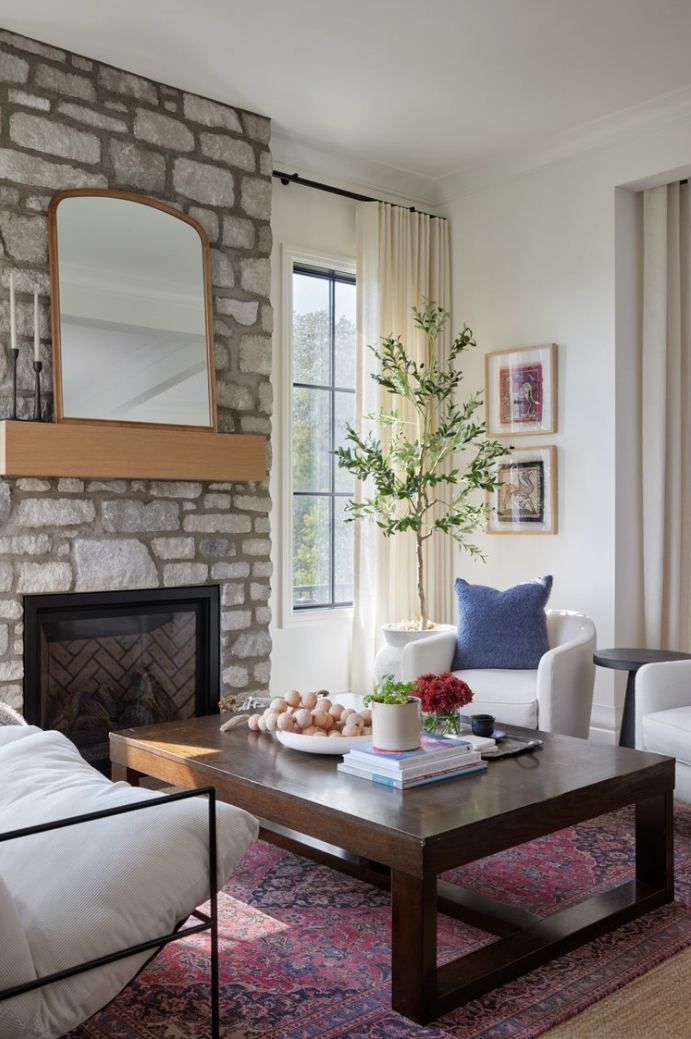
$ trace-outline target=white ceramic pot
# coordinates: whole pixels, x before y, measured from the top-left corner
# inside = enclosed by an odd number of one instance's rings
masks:
[[[445,630],[455,630],[452,625],[439,625],[435,628],[423,630],[397,628],[393,625],[384,625],[382,628],[385,644],[377,654],[374,665],[374,671],[375,685],[379,685],[385,675],[392,675],[396,681],[400,681],[401,659],[404,648],[411,642],[437,634]]]
[[[372,718],[372,741],[375,748],[390,751],[401,751],[417,749],[420,745],[422,719],[420,698],[410,696],[406,704],[392,704],[371,702]]]

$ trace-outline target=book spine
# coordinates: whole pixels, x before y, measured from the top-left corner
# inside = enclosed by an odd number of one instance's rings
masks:
[[[412,762],[430,762],[449,757],[451,751],[448,747],[436,750],[412,752],[411,756],[403,759],[397,759],[390,754],[373,750],[353,748],[348,754],[361,761],[386,763],[388,768],[404,769]],[[460,745],[452,749],[454,754],[463,755],[475,752],[471,744],[466,746]]]
[[[414,780],[410,782],[404,782],[400,784],[400,789],[408,789],[448,779],[457,778],[487,770],[487,766],[486,762],[481,761],[466,769],[460,771],[447,774],[440,774]]]
[[[433,774],[439,772],[448,771],[453,768],[460,768],[481,760],[480,752],[473,752],[469,754],[455,755],[430,762],[426,759],[418,760],[402,769],[389,767],[376,761],[366,761],[359,758],[351,757],[351,751],[343,757],[345,762],[366,771],[376,772],[380,774],[389,775],[398,780],[404,780]]]
[[[407,780],[401,780],[388,775],[375,773],[342,763],[337,765],[337,769],[347,774],[399,789],[407,789],[445,779],[457,778],[466,775],[486,770],[488,765],[484,762],[480,761],[459,769],[455,769]]]

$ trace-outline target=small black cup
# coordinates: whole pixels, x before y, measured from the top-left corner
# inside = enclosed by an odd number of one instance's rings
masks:
[[[494,731],[495,717],[488,714],[477,714],[471,716],[471,725],[472,733],[481,737],[492,737]]]

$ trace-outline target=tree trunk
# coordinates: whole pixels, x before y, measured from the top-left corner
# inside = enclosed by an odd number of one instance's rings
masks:
[[[417,586],[419,603],[420,621],[420,630],[425,630],[427,622],[426,609],[427,611],[424,584],[424,575],[423,544],[422,533],[420,529],[416,533],[417,559]]]

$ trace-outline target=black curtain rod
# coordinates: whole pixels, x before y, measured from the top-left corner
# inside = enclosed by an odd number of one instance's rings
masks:
[[[349,198],[357,201],[368,202],[383,202],[384,200],[374,198],[307,179],[300,176],[297,173],[289,174],[274,169],[272,176],[280,180],[282,184],[286,185],[293,183]],[[398,206],[393,203],[385,203],[400,208],[404,208],[411,212],[420,212],[414,207],[408,207]],[[442,217],[434,217],[437,219],[446,219]],[[424,213],[420,215],[433,215]]]

